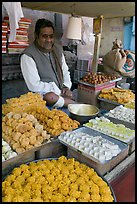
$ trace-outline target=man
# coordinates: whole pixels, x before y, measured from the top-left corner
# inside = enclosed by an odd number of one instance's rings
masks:
[[[76,103],[72,98],[72,93],[70,90],[72,84],[71,81],[70,76],[63,52],[63,50],[60,45],[55,42],[54,33],[54,27],[51,21],[44,19],[40,19],[36,21],[35,30],[35,38],[34,42],[30,45],[22,52],[21,57],[21,68],[23,76],[28,88],[30,91],[39,93],[43,95],[43,99],[46,100],[46,104],[50,106],[58,108],[59,107],[67,107],[71,103]]]

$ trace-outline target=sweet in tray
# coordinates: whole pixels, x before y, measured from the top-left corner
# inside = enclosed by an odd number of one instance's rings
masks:
[[[88,134],[84,132],[76,132],[71,131],[73,132],[67,131],[69,132],[63,133],[59,136],[59,140],[68,145],[69,145],[77,150],[81,151],[83,153],[92,159],[94,159],[98,162],[103,163],[107,162],[107,161],[112,159],[113,157],[118,155],[121,151],[120,147],[116,144],[106,139],[99,135],[97,136],[93,136]]]
[[[99,72],[95,73],[91,73],[93,72],[86,74],[81,80],[81,82],[85,82],[91,84],[97,85],[98,84],[102,84],[108,82],[112,80],[116,80],[118,78],[113,74],[107,74]]]
[[[48,159],[35,162],[31,162],[28,164],[21,164],[20,166],[13,169],[10,175],[8,175],[2,183],[2,201],[5,202],[115,202],[115,196],[112,190],[110,185],[91,168],[77,161],[73,158],[68,159],[64,156],[62,156],[57,159],[48,160]]]
[[[84,126],[86,126],[93,129],[98,131],[115,138],[125,142],[127,143],[131,141],[135,136],[135,130],[130,130],[132,129],[128,128],[123,124],[116,124],[112,122],[107,118],[103,116],[101,117],[97,117],[94,119],[90,119],[89,122],[84,124]]]
[[[125,104],[131,101],[134,101],[135,99],[135,94],[130,90],[123,89],[115,87],[113,88],[106,88],[101,90],[99,96],[97,97],[101,98],[116,102],[120,104]]]
[[[107,116],[121,120],[135,124],[135,109],[131,109],[123,106],[124,105],[119,105],[121,106],[118,106],[112,110],[111,110],[106,114]]]

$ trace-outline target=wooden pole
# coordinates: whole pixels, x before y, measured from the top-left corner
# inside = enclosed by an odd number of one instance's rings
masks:
[[[97,34],[95,34],[95,38],[94,51],[92,62],[92,67],[91,65],[92,69],[92,72],[95,73],[97,72],[98,66],[99,53],[100,49],[101,35],[101,33]]]
[[[95,38],[94,51],[92,62],[92,67],[91,65],[92,69],[92,72],[95,73],[97,72],[98,66],[99,53],[100,49],[101,38],[102,28],[102,22],[103,16],[101,16],[97,17],[95,20],[94,18],[93,25],[93,33],[95,34]]]

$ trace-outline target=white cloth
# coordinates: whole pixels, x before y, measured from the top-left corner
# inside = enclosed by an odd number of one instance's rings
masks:
[[[7,11],[9,17],[10,31],[9,42],[15,41],[16,37],[16,29],[20,28],[19,27],[19,24],[18,23],[21,17],[24,17],[23,12],[21,7],[21,3],[19,2],[2,2],[4,6]]]
[[[57,102],[53,105],[53,109],[55,107],[56,108],[60,108],[64,106],[64,102],[65,102],[63,97],[59,96],[59,98]]]
[[[21,57],[21,68],[23,76],[28,88],[30,91],[39,93],[43,95],[49,92],[53,92],[58,95],[62,94],[61,93],[61,91],[54,82],[48,82],[50,83],[44,82],[42,82],[38,73],[35,61],[30,57],[25,54],[24,53]],[[62,65],[63,75],[64,83],[63,83],[66,87],[71,88],[72,83],[70,77],[70,73],[69,73],[67,64],[66,64],[64,55],[62,53]]]

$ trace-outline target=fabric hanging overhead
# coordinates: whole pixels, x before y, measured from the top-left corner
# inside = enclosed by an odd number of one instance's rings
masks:
[[[9,18],[10,31],[9,42],[15,41],[16,37],[16,29],[20,28],[19,27],[19,24],[18,23],[20,19],[20,18],[24,17],[23,11],[22,10],[21,3],[19,2],[2,2],[8,14]]]

